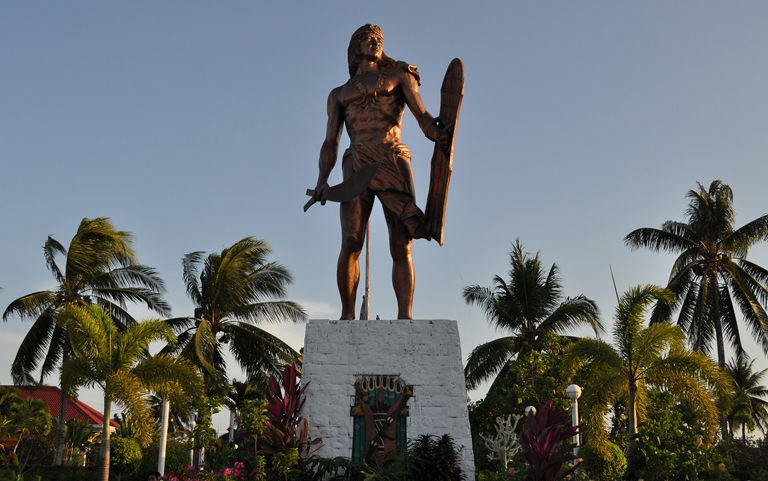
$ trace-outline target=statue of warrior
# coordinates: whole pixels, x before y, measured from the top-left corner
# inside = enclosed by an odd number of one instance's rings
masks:
[[[355,299],[360,276],[359,257],[363,246],[369,218],[376,197],[381,202],[388,227],[390,252],[393,260],[392,280],[398,304],[398,319],[410,319],[414,288],[414,271],[411,250],[413,238],[431,239],[431,233],[424,223],[424,214],[415,201],[410,151],[400,138],[405,106],[412,112],[425,136],[442,146],[452,141],[452,131],[427,112],[419,93],[420,77],[416,66],[390,59],[383,51],[383,35],[379,26],[365,25],[353,33],[348,50],[349,80],[343,85],[332,90],[328,98],[328,120],[325,140],[320,151],[318,180],[312,199],[325,204],[329,176],[336,163],[343,124],[350,139],[350,146],[342,156],[342,170],[345,181],[366,166],[377,164],[375,174],[360,194],[340,204],[342,244],[337,267],[337,281],[342,304],[341,319],[355,319]]]

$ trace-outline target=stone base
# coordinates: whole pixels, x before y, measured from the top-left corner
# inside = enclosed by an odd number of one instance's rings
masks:
[[[467,407],[467,400],[457,322],[450,320],[382,320],[360,321],[310,320],[306,327],[302,375],[302,383],[311,382],[306,391],[306,401],[302,413],[309,423],[311,437],[322,437],[324,445],[318,454],[325,457],[352,457],[353,422],[349,408],[354,405],[354,382],[359,375],[396,375],[413,387],[413,397],[408,401],[407,436],[410,441],[422,434],[451,435],[460,451],[463,470],[469,480],[474,478],[474,463]]]

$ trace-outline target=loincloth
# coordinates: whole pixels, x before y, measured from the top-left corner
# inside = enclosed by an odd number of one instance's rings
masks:
[[[383,159],[378,171],[361,196],[372,201],[374,195],[378,197],[384,209],[397,219],[403,221],[411,234],[423,218],[423,212],[416,204],[410,152],[405,144],[399,143],[361,143],[350,146],[344,153],[342,164],[345,180],[362,166],[375,163]]]

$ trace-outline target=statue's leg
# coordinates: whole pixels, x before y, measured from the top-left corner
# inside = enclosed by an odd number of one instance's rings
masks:
[[[393,260],[392,281],[398,305],[398,319],[411,319],[415,277],[411,251],[412,239],[403,222],[393,216],[385,208],[385,217],[387,221],[389,233],[389,242],[390,252]]]
[[[341,320],[354,320],[356,316],[355,311],[356,294],[360,275],[359,258],[365,239],[365,232],[373,201],[373,197],[364,193],[354,199],[340,204],[340,210],[342,237],[342,246],[337,265],[337,282],[342,304]]]

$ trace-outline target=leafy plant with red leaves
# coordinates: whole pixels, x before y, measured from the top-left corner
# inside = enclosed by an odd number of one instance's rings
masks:
[[[265,392],[268,403],[266,408],[268,420],[259,443],[261,453],[267,455],[273,455],[277,453],[287,453],[293,449],[297,449],[299,454],[299,468],[303,470],[307,459],[322,446],[322,438],[309,439],[309,426],[306,420],[299,414],[305,402],[303,394],[309,384],[301,386],[296,365],[286,366],[282,376],[282,386],[274,376],[270,376],[269,383],[269,389]]]
[[[528,463],[526,474],[526,481],[552,481],[563,478],[575,470],[576,466],[561,474],[560,473],[564,464],[577,458],[570,452],[571,446],[565,442],[578,432],[578,427],[570,427],[568,412],[554,408],[549,400],[539,409],[537,415],[532,411],[528,414],[524,430],[520,438],[522,452]]]

